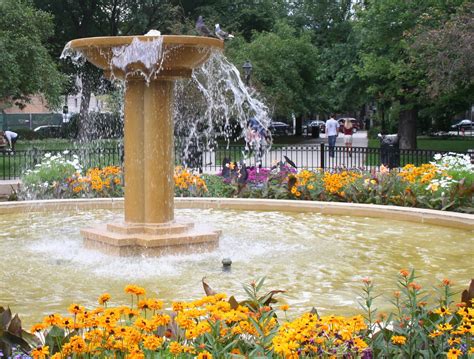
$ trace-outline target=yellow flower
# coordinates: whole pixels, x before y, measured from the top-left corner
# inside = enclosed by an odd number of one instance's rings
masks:
[[[444,307],[440,307],[439,309],[434,310],[434,313],[439,314],[440,316],[444,316],[452,314],[451,313],[449,309],[449,308]]]
[[[437,326],[439,330],[444,331],[448,331],[452,330],[452,325],[448,323],[444,323],[446,324],[438,324],[438,326]]]
[[[289,305],[288,305],[284,304],[286,305],[281,305],[280,308],[282,311],[287,311],[289,309]]]
[[[462,355],[462,352],[458,349],[454,348],[450,348],[450,349],[447,353],[447,359],[457,359],[459,355]]]
[[[211,359],[213,358],[212,354],[206,351],[199,353],[197,357],[199,359]]]
[[[146,293],[144,288],[134,285],[127,285],[125,288],[125,293],[132,294],[134,294],[138,296],[143,295]]]
[[[42,347],[38,347],[32,350],[31,355],[34,359],[42,359],[46,358],[47,355],[49,355],[49,348],[48,346],[44,346]]]
[[[34,333],[34,332],[38,332],[44,330],[47,326],[45,324],[39,323],[41,324],[36,324],[31,327],[30,331]]]
[[[402,345],[406,343],[406,337],[402,336],[393,336],[392,335],[391,340],[393,344],[398,344]]]
[[[179,343],[175,341],[171,341],[169,345],[169,350],[171,354],[177,355],[183,352],[183,346]]]
[[[77,304],[71,304],[68,309],[69,312],[73,314],[77,314],[82,312],[84,309],[85,308]]]
[[[108,301],[109,301],[111,297],[110,294],[106,293],[102,294],[98,299],[98,303],[102,305],[103,304],[104,304]]]
[[[158,337],[154,335],[150,335],[152,336],[146,336],[143,342],[144,347],[147,349],[151,350],[155,350],[159,348],[163,343],[163,339]]]

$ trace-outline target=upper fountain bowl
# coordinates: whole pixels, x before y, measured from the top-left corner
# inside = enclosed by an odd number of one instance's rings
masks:
[[[70,41],[66,47],[65,52],[70,51],[77,52],[97,67],[103,69],[106,75],[121,78],[139,75],[149,80],[156,78],[177,78],[190,77],[193,69],[204,63],[209,57],[213,50],[223,51],[224,45],[223,41],[215,38],[192,36],[165,35],[161,36],[127,36],[83,38]]]

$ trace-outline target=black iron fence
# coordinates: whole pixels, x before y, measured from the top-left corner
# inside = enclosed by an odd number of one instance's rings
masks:
[[[179,151],[175,151],[176,164],[182,164],[205,173],[216,173],[222,169],[222,165],[226,160],[238,162],[244,160],[248,166],[255,166],[270,167],[281,161],[294,164],[297,168],[318,169],[342,169],[379,170],[381,164],[391,168],[400,168],[408,164],[418,165],[432,161],[435,154],[444,152],[432,150],[399,150],[395,148],[376,148],[358,147],[348,148],[341,146],[337,146],[330,152],[328,146],[324,143],[315,145],[277,145],[264,152],[247,150],[244,145],[235,145],[208,151],[194,150],[195,152],[188,155],[187,161],[180,156]],[[68,160],[77,159],[83,168],[102,167],[112,165],[121,166],[124,158],[124,152],[121,144],[114,147],[100,148],[81,148],[64,151],[40,150],[36,149],[11,152],[5,151],[0,153],[0,180],[17,179],[28,169],[34,169],[36,165],[45,159],[48,153],[52,155],[60,154],[64,158]],[[469,154],[474,158],[474,153]]]

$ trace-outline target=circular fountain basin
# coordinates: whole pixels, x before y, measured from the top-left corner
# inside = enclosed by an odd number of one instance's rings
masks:
[[[161,36],[131,36],[99,37],[76,39],[69,42],[67,47],[79,52],[91,63],[118,78],[123,78],[127,74],[139,71],[145,74],[159,67],[161,71],[157,71],[157,76],[165,77],[169,76],[176,77],[189,77],[193,69],[203,64],[209,57],[212,50],[223,50],[224,44],[222,40],[206,37],[174,35],[165,35]]]
[[[143,257],[120,258],[85,249],[79,231],[84,226],[123,218],[122,200],[85,201],[46,201],[41,204],[14,203],[0,206],[0,225],[3,230],[0,234],[0,269],[2,276],[0,283],[0,305],[9,305],[28,324],[41,320],[44,315],[55,313],[65,314],[70,303],[80,303],[92,308],[96,303],[96,298],[104,292],[110,292],[114,304],[128,304],[128,298],[123,291],[124,286],[132,283],[145,287],[149,295],[163,299],[169,306],[173,300],[192,300],[204,295],[201,283],[203,276],[215,290],[237,295],[238,300],[246,298],[241,284],[266,276],[265,289],[283,289],[288,292],[279,296],[283,303],[289,303],[298,313],[316,307],[320,313],[352,314],[358,311],[358,301],[362,286],[362,279],[368,277],[373,279],[377,293],[385,294],[376,304],[389,310],[387,297],[395,290],[398,271],[403,268],[415,268],[421,284],[429,289],[447,277],[455,282],[455,290],[465,289],[472,275],[472,258],[474,254],[473,217],[458,214],[446,213],[446,218],[457,219],[466,225],[455,228],[424,223],[435,217],[436,211],[420,211],[392,208],[392,218],[409,213],[412,220],[416,211],[426,219],[415,222],[370,217],[364,212],[382,206],[355,206],[327,205],[321,211],[318,203],[313,203],[313,210],[305,210],[306,203],[296,201],[208,200],[186,200],[177,202],[176,216],[197,223],[208,223],[222,232],[219,248],[211,252],[155,258]],[[230,271],[222,271],[222,258],[230,258],[233,264]],[[291,212],[292,206],[299,206],[300,210]],[[250,209],[260,206],[264,211]],[[340,215],[320,213],[331,211]],[[437,223],[443,223],[441,213]],[[288,211],[274,210],[281,207]],[[41,210],[33,212],[25,209]]]

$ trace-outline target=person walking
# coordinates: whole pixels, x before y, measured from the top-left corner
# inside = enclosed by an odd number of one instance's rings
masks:
[[[334,119],[334,115],[331,115],[329,119],[326,122],[325,127],[327,138],[328,138],[329,154],[330,157],[334,158],[334,149],[338,135],[339,131],[339,123]]]
[[[15,132],[7,130],[8,131],[4,131],[3,135],[8,142],[9,144],[10,150],[13,151],[15,150],[15,145],[19,137],[19,135]]]
[[[344,136],[344,142],[346,149],[346,150],[349,155],[349,157],[352,157],[352,150],[353,130],[353,125],[351,120],[346,118],[342,129]]]

